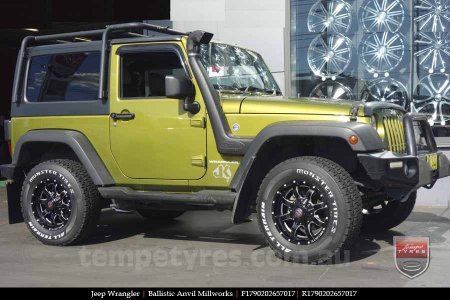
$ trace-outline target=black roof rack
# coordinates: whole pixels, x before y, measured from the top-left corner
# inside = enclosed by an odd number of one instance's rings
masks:
[[[109,42],[112,37],[119,35],[126,35],[132,37],[141,37],[144,35],[128,32],[131,30],[142,29],[158,33],[170,35],[179,35],[186,36],[190,33],[181,32],[173,30],[167,27],[163,27],[145,23],[135,22],[131,23],[128,23],[109,25],[104,29],[84,31],[66,33],[35,36],[28,36],[24,38],[21,44],[21,48],[19,53],[18,64],[16,68],[17,72],[14,83],[13,89],[12,102],[17,102],[20,98],[19,91],[21,90],[20,85],[23,84],[23,76],[24,72],[23,68],[26,57],[26,49],[33,43],[52,43],[69,42],[74,39],[88,37],[96,37],[101,38],[102,42],[101,54],[99,92],[98,97],[100,100],[104,100],[106,96],[106,80],[105,76],[108,66],[107,62],[109,47]]]

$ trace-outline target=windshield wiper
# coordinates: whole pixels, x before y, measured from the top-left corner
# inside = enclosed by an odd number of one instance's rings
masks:
[[[228,93],[242,93],[242,92],[239,88],[231,86],[226,85],[214,84],[213,85],[214,89],[216,89],[218,91]]]
[[[275,96],[279,95],[283,95],[282,94],[281,90],[277,89],[267,89],[266,92],[270,93]]]
[[[236,89],[218,89],[219,92],[223,93],[238,94],[244,94],[244,92],[240,90]]]
[[[241,91],[245,93],[263,93],[268,94],[277,95],[281,94],[281,91],[277,89],[266,89],[253,86],[247,86],[249,87],[245,87],[238,89]]]

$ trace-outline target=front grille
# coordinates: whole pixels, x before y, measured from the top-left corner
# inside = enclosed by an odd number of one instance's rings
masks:
[[[383,119],[383,124],[385,133],[385,137],[387,144],[389,150],[393,152],[400,153],[406,153],[406,147],[404,129],[402,118],[401,116],[384,116]]]

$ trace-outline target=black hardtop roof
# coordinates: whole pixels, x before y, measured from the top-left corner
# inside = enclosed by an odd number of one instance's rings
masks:
[[[150,41],[173,40],[178,40],[184,36],[188,37],[187,48],[188,51],[194,53],[199,49],[198,45],[208,43],[212,40],[213,34],[202,31],[188,32],[190,33],[176,31],[167,27],[163,27],[145,23],[134,22],[134,23],[115,24],[107,26],[103,29],[56,34],[35,36],[28,36],[23,39],[19,53],[16,68],[16,72],[13,85],[12,103],[19,103],[23,92],[23,86],[25,70],[25,65],[30,53],[36,55],[43,50],[48,53],[54,51],[57,53],[63,48],[67,52],[87,51],[99,50],[101,52],[100,63],[100,67],[99,90],[98,99],[102,101],[106,99],[107,90],[106,85],[106,79],[108,68],[108,60],[111,42],[119,42],[126,43]],[[161,34],[156,36],[148,36],[131,32],[134,30],[145,30]],[[88,39],[98,39],[98,41],[84,41],[82,41]]]
[[[167,27],[163,27],[146,23],[134,22],[128,23],[108,25],[103,29],[74,32],[46,35],[28,36],[23,39],[19,53],[18,62],[16,68],[16,73],[13,86],[12,101],[14,103],[18,102],[19,97],[19,93],[22,89],[22,84],[24,73],[24,65],[30,50],[35,53],[43,49],[48,49],[45,51],[56,51],[57,47],[61,47],[68,51],[74,52],[79,51],[83,48],[91,50],[101,50],[99,99],[105,99],[105,75],[107,68],[107,60],[110,42],[115,39],[120,38],[127,37],[130,42],[167,39],[174,40],[180,39],[183,36],[189,36],[190,33],[176,31]],[[145,30],[161,34],[161,36],[156,36],[150,37],[145,35],[134,33],[135,30]],[[99,40],[100,41],[82,42],[87,39]]]

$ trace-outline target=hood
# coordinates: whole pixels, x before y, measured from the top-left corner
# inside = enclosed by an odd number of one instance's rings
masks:
[[[351,101],[338,101],[322,99],[306,98],[289,98],[281,96],[274,97],[262,96],[222,95],[221,100],[223,109],[226,114],[303,114],[326,115],[351,116],[352,112],[352,108],[355,104],[358,105],[358,116],[371,116],[376,112],[382,110],[394,110],[406,113],[404,108],[395,104],[383,102],[370,102],[366,103]]]
[[[262,96],[264,97],[250,96],[247,97],[239,96],[232,97],[226,96],[222,98],[222,105],[225,113],[256,114],[306,114],[339,115],[350,115],[352,106],[355,102],[332,101],[304,98],[305,99],[287,98],[281,96],[277,97],[272,97]]]

